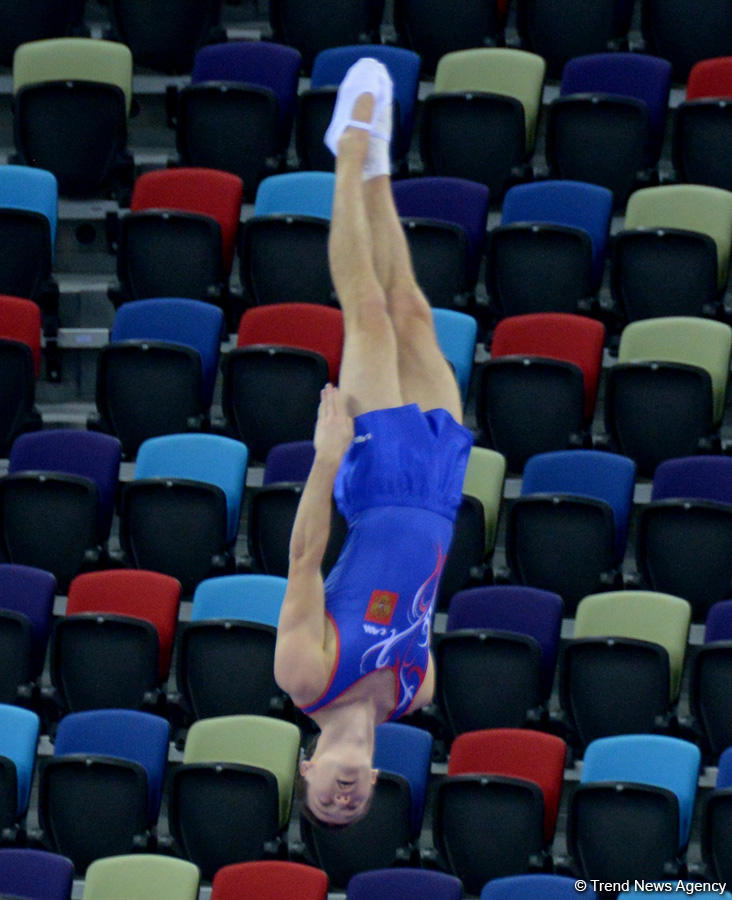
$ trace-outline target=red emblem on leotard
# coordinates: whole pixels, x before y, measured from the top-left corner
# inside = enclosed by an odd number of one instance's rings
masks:
[[[392,592],[380,590],[373,590],[364,619],[366,621],[381,625],[388,625],[391,621],[398,598],[398,594]]]

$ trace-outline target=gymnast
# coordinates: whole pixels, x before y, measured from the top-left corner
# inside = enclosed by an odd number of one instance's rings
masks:
[[[351,68],[339,89],[334,115],[324,139],[336,157],[336,180],[329,240],[329,260],[333,281],[344,315],[345,340],[338,388],[330,385],[323,389],[314,436],[315,458],[295,518],[290,542],[288,583],[279,621],[275,661],[276,682],[320,728],[315,752],[300,767],[309,814],[329,825],[348,825],[366,814],[378,773],[372,765],[376,724],[416,711],[432,700],[435,676],[430,646],[435,599],[458,508],[472,435],[462,424],[462,405],[455,378],[438,345],[430,308],[415,280],[409,251],[391,194],[389,149],[393,84],[383,64],[364,57]],[[320,569],[329,538],[332,496],[349,525],[341,555],[324,582]]]

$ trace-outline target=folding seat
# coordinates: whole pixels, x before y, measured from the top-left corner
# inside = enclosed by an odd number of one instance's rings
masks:
[[[393,182],[394,203],[405,230],[418,283],[433,307],[453,307],[471,312],[474,305],[472,301],[485,248],[487,218],[489,206],[489,191],[485,185],[456,178],[427,176]]]
[[[362,872],[354,875],[348,883],[346,893],[347,900],[378,900],[383,897],[398,897],[402,900],[420,900],[426,896],[434,900],[460,900],[463,896],[462,884],[458,878],[441,872],[407,867],[402,868],[384,869]]]
[[[480,900],[527,900],[539,896],[544,900],[576,900],[577,891],[575,878],[558,874],[545,874],[538,873],[532,874],[509,876],[492,880],[485,885],[480,895]],[[588,900],[597,900],[598,895],[590,884],[582,894]]]
[[[487,448],[472,446],[463,483],[463,493],[480,499],[485,519],[485,560],[489,560],[493,553],[497,537],[498,525],[502,504],[506,470],[506,460],[501,454]]]
[[[422,828],[432,755],[433,738],[430,732],[415,726],[397,722],[386,722],[376,725],[373,764],[374,768],[404,777],[409,782],[411,804],[410,809],[411,837],[414,842],[418,839]]]
[[[698,648],[692,659],[689,676],[689,706],[692,719],[692,725],[700,736],[700,741],[705,752],[713,761],[728,747],[732,745],[732,735],[730,709],[730,680],[732,676],[732,600],[720,600],[710,607],[706,619],[703,644]]]
[[[132,98],[132,57],[128,48],[119,43],[83,38],[62,37],[31,41],[18,47],[13,58],[13,94],[14,136],[18,162],[48,170],[56,176],[60,194],[67,196],[97,196],[109,193],[118,194],[131,186],[133,174],[133,158],[127,150],[127,124]]]
[[[627,38],[632,12],[632,3],[627,0],[595,0],[589,3],[566,0],[558,8],[545,0],[519,0],[517,10],[517,29],[524,48],[540,55],[546,60],[548,77],[559,80],[564,65],[573,58],[627,46]]]
[[[191,594],[199,582],[213,573],[222,574],[233,565],[232,556],[238,530],[248,462],[248,449],[241,441],[214,434],[179,434],[150,438],[141,445],[138,453],[134,479],[123,486],[120,502],[120,542],[127,559],[134,568],[149,569],[173,576],[181,582],[183,595]]]
[[[732,859],[730,855],[730,837],[732,826],[732,751],[727,747],[719,758],[717,777],[714,789],[704,798],[701,814],[700,829],[701,851],[706,873],[712,878],[726,880],[732,873]]]
[[[440,58],[450,52],[499,43],[506,20],[504,5],[498,0],[471,0],[462,4],[457,8],[440,0],[431,0],[427,3],[416,0],[397,0],[394,7],[394,23],[400,43],[419,54],[422,59],[423,77],[433,77]]]
[[[580,782],[570,800],[567,825],[567,844],[575,872],[580,876],[602,881],[657,880],[675,873],[688,843],[701,758],[699,748],[687,741],[656,734],[643,735],[621,735],[598,739],[590,744],[585,753]]]
[[[493,333],[490,359],[481,364],[480,370],[476,417],[484,440],[505,456],[509,470],[520,472],[530,457],[536,454],[590,443],[592,425],[602,364],[605,327],[597,320],[575,314],[545,312],[509,316],[499,321]]]
[[[672,142],[672,155],[676,176],[681,181],[712,186],[728,190],[732,189],[731,162],[729,152],[730,142],[732,83],[732,55],[710,59],[704,59],[694,64],[689,73],[684,100],[674,110]]]
[[[503,316],[523,313],[551,311],[573,313],[589,308],[601,285],[604,270],[612,210],[612,193],[601,186],[570,180],[548,180],[529,184],[514,185],[506,193],[502,207],[501,224],[491,231],[486,272],[486,285],[499,314]]]
[[[207,579],[199,584],[194,593],[190,620],[181,632],[177,665],[176,684],[186,708],[195,719],[238,714],[266,715],[283,709],[283,697],[273,678],[274,654],[279,612],[286,588],[286,579],[278,576],[251,574],[240,574]]]
[[[644,53],[594,53],[569,59],[563,69],[559,97],[550,104],[548,111],[546,143],[547,162],[553,175],[603,185],[612,191],[616,206],[623,206],[636,181],[649,180],[654,176],[662,147],[671,80],[671,65],[667,60],[645,54]]]
[[[254,216],[265,216],[279,214],[310,216],[330,220],[335,186],[335,176],[333,172],[311,171],[301,171],[274,175],[263,180],[258,187],[255,199]]]
[[[218,870],[213,879],[211,895],[212,900],[245,900],[250,896],[255,896],[261,900],[288,900],[295,895],[302,900],[326,900],[328,889],[328,879],[326,873],[312,866],[286,860],[259,860],[242,863],[236,863],[225,866]]]
[[[276,445],[268,452],[265,461],[262,484],[266,485],[278,482],[305,482],[309,474],[315,454],[315,450],[312,440],[306,440],[283,443]]]
[[[607,589],[617,583],[625,552],[635,481],[635,465],[629,457],[595,450],[567,450],[537,454],[528,460],[523,471],[521,494],[510,509],[506,529],[506,554],[512,577],[517,582],[556,592],[564,599],[565,615],[572,616],[579,600],[587,594],[599,589]]]
[[[40,721],[36,713],[18,706],[0,704],[0,826],[3,831],[4,840],[12,842],[15,837],[21,836],[30,801],[40,726]]]
[[[486,184],[494,201],[499,199],[519,173],[525,176],[530,170],[528,163],[534,151],[538,113],[540,107],[545,71],[544,59],[535,54],[509,48],[478,48],[451,52],[441,57],[435,74],[434,93],[425,98],[420,139],[420,152],[426,174],[454,176]]]
[[[380,26],[384,8],[384,0],[330,0],[314,7],[306,0],[273,0],[268,10],[275,40],[296,48],[301,53],[304,73],[309,74],[319,52],[325,49],[369,42],[378,43],[380,39]]]
[[[242,202],[243,183],[237,175],[210,169],[182,167],[143,173],[135,182],[129,214],[120,217],[117,247],[117,284],[109,289],[110,298],[117,307],[124,301],[162,297],[183,297],[216,303],[228,311],[228,287]]]
[[[195,865],[187,861],[156,854],[135,853],[97,859],[90,865],[85,875],[82,900],[104,900],[116,894],[123,896],[133,896],[139,900],[198,900],[200,872]]]
[[[59,707],[66,712],[105,708],[160,709],[163,686],[168,678],[179,605],[181,586],[174,578],[155,572],[136,570],[115,569],[78,575],[70,583],[65,616],[57,620],[51,644],[50,674]]]
[[[41,314],[35,303],[21,298],[0,295],[0,366],[2,391],[0,395],[0,454],[7,456],[14,439],[22,432],[39,429],[42,425],[42,417],[34,404],[36,380],[40,364],[41,340]]]
[[[692,455],[704,449],[708,452],[719,445],[718,431],[723,417],[732,343],[732,329],[724,323],[692,316],[668,316],[630,322],[621,333],[617,362],[607,373],[605,403],[605,427],[608,446],[633,459],[641,476],[652,477],[657,465],[664,460]]]
[[[121,42],[129,47],[136,65],[167,73],[187,73],[191,70],[195,52],[201,44],[214,40],[226,40],[226,31],[219,27],[221,0],[155,0],[151,3],[146,0],[114,0],[110,4],[112,28],[107,37]]]
[[[74,16],[77,0],[48,0],[32,8],[21,0],[12,0],[3,4],[0,25],[0,64],[7,67],[12,67],[14,51],[22,44],[35,40],[62,37],[70,33],[74,24]]]
[[[463,735],[457,738],[450,755],[447,776],[437,787],[434,810],[433,837],[441,866],[460,878],[467,892],[478,894],[485,883],[491,879],[514,874],[523,874],[547,861],[556,820],[556,811],[563,775],[565,743],[555,736],[515,729],[497,729]]]
[[[11,449],[7,475],[0,479],[0,515],[2,519],[2,553],[7,562],[36,567],[53,573],[57,579],[59,592],[65,592],[72,577],[84,567],[93,567],[104,559],[116,500],[121,454],[120,442],[112,436],[71,429],[57,429],[19,435]]]
[[[27,848],[6,848],[0,849],[0,891],[3,896],[21,896],[29,900],[70,900],[72,891],[74,871],[72,861],[63,856],[43,850]]]
[[[309,303],[285,303],[247,309],[240,320],[236,348],[225,356],[223,366],[222,406],[225,421],[232,434],[246,443],[254,459],[263,460],[271,447],[279,443],[312,438],[322,387],[328,382],[337,383],[343,340],[343,318],[340,310]]]
[[[289,821],[301,733],[292,723],[261,716],[239,715],[199,720],[193,724],[187,734],[182,765],[172,775],[169,791],[169,827],[180,854],[200,867],[203,879],[210,880],[222,866],[275,855],[270,851],[280,843]]]
[[[614,234],[610,273],[610,286],[616,306],[626,321],[657,316],[692,315],[716,315],[727,284],[732,230],[732,196],[729,191],[704,185],[678,184],[644,188],[633,193],[628,201],[623,229]]]
[[[232,173],[243,179],[245,198],[253,198],[258,183],[264,176],[284,167],[293,122],[301,57],[296,49],[266,42],[237,41],[229,44],[215,44],[201,49],[196,55],[190,84],[179,91],[176,118],[176,141],[180,162],[187,166],[200,166]]]
[[[43,670],[48,640],[51,629],[56,583],[54,576],[50,573],[33,567],[2,563],[0,570],[0,702],[13,703],[22,698],[26,701],[33,698],[34,686],[38,681]]]
[[[473,317],[463,312],[451,309],[433,308],[432,313],[438,343],[443,354],[451,365],[457,381],[463,403],[466,402],[470,386],[477,339],[477,322]]]
[[[692,67],[698,61],[730,54],[732,47],[732,19],[727,5],[713,0],[699,0],[691,5],[679,0],[643,0],[641,7],[641,21],[642,35],[649,52],[667,59],[672,63],[674,81],[685,82]]]
[[[637,520],[636,562],[644,584],[653,590],[679,595],[691,603],[693,620],[702,622],[714,603],[732,595],[732,561],[729,556],[732,545],[732,461],[728,457],[699,455],[664,461],[655,469],[651,501],[639,508]]]
[[[58,182],[51,172],[38,168],[7,164],[0,167],[0,250],[0,293],[14,297],[30,299],[40,307],[43,318],[43,328],[46,339],[46,355],[48,378],[57,381],[59,364],[56,351],[59,290],[52,273],[58,214]]]
[[[309,89],[300,94],[296,138],[297,153],[302,168],[334,170],[334,158],[330,150],[323,145],[323,137],[332,116],[338,86],[351,66],[362,57],[376,58],[386,66],[394,84],[393,129],[391,144],[391,158],[396,167],[405,167],[414,125],[419,84],[421,60],[418,54],[410,50],[376,43],[368,44],[351,41],[348,46],[341,44],[321,50],[314,59]]]
[[[110,342],[101,349],[97,362],[96,399],[98,414],[87,422],[88,427],[114,434],[120,439],[126,458],[133,458],[143,440],[164,434],[203,430],[210,426],[210,410],[218,369],[221,339],[225,326],[223,312],[212,304],[188,299],[162,298],[125,303],[117,310],[110,334]]]
[[[563,602],[558,594],[536,588],[516,585],[495,585],[459,591],[451,599],[449,608],[445,635],[441,636],[441,642],[455,632],[463,632],[467,630],[509,632],[531,636],[539,643],[541,652],[540,660],[541,694],[544,701],[548,701],[551,694],[558,657],[563,609]]]
[[[161,717],[140,711],[108,709],[71,713],[60,720],[56,735],[53,756],[47,760],[40,776],[38,810],[44,842],[53,850],[69,857],[80,875],[95,859],[134,852],[150,844],[159,812],[168,754],[169,724]]]

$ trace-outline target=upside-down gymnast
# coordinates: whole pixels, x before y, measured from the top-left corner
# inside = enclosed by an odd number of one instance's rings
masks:
[[[462,405],[455,378],[437,343],[430,307],[415,279],[407,244],[393,201],[389,173],[392,85],[386,69],[374,59],[362,59],[352,67],[340,87],[326,142],[336,156],[336,181],[329,241],[330,272],[344,315],[345,340],[338,388],[328,385],[322,393],[314,437],[315,458],[298,507],[290,542],[288,583],[279,621],[275,661],[276,682],[320,728],[316,750],[299,768],[305,784],[305,803],[313,816],[330,825],[347,825],[366,814],[378,773],[372,765],[376,724],[416,711],[431,701],[434,689],[434,663],[430,652],[431,626],[438,583],[451,538],[472,438],[462,423]],[[348,523],[348,534],[339,559],[324,582],[321,567],[329,535],[332,495]]]

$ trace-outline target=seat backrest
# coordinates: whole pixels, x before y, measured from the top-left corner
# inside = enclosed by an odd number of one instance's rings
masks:
[[[226,273],[230,271],[233,258],[243,196],[243,183],[241,178],[231,173],[202,167],[180,167],[145,172],[135,181],[130,207],[132,212],[150,209],[170,209],[206,215],[216,220],[220,224],[222,240],[222,256]]]
[[[475,446],[471,447],[463,484],[463,493],[476,497],[481,501],[485,519],[486,556],[491,554],[495,545],[498,524],[502,503],[506,471],[506,459],[502,454],[488,448]]]
[[[537,874],[507,876],[493,879],[485,885],[480,895],[480,900],[531,900],[539,895],[544,900],[576,900],[576,881],[573,877],[555,874]],[[596,900],[597,895],[590,884],[583,893],[584,900]]]
[[[595,407],[602,364],[605,329],[601,322],[589,317],[565,313],[550,313],[533,313],[501,319],[495,328],[491,345],[491,358],[498,358],[508,355],[530,355],[561,360],[575,364],[582,370],[585,389],[585,418],[591,420]]]
[[[247,895],[264,900],[288,900],[293,897],[297,897],[301,900],[326,900],[328,888],[328,876],[323,870],[310,865],[282,860],[258,860],[249,862],[237,863],[221,867],[216,873],[212,883],[211,900],[240,900]]]
[[[188,731],[183,758],[183,763],[227,762],[259,767],[272,772],[277,778],[280,805],[280,822],[283,826],[289,818],[300,743],[300,730],[292,723],[267,717],[251,715],[239,715],[201,719],[195,722]]]
[[[712,383],[714,408],[713,420],[718,426],[723,416],[732,347],[732,328],[725,323],[697,317],[670,316],[639,320],[630,323],[622,330],[618,352],[618,362],[623,363],[635,361],[664,361],[697,366],[709,372]]]
[[[245,311],[240,320],[237,338],[237,347],[245,347],[260,344],[278,345],[314,351],[321,354],[328,362],[329,376],[332,383],[337,384],[343,345],[343,315],[340,309],[313,304],[293,303],[283,303],[250,308]]]
[[[669,655],[670,676],[669,689],[672,702],[678,697],[687,644],[691,615],[691,606],[685,599],[655,591],[618,590],[584,596],[578,605],[576,613],[574,634],[575,638],[590,637],[625,637],[657,643],[665,648]]]
[[[29,619],[31,626],[33,653],[33,672],[40,674],[43,666],[48,639],[52,623],[53,608],[56,588],[56,579],[52,573],[34,567],[16,564],[0,564],[0,609],[21,613]]]
[[[10,208],[28,210],[44,215],[49,223],[52,250],[55,244],[58,216],[58,183],[54,174],[47,170],[27,166],[8,164],[0,167],[0,208]]]
[[[558,655],[563,611],[563,599],[556,593],[537,588],[520,585],[495,585],[483,587],[470,588],[457,592],[450,600],[446,631],[470,628],[485,629],[523,633],[535,638],[541,647],[541,661],[544,695],[548,697],[551,692]]]
[[[166,435],[148,439],[141,444],[136,460],[135,479],[152,478],[179,478],[203,482],[216,485],[225,493],[227,504],[227,533],[230,540],[234,539],[238,530],[241,505],[245,486],[248,460],[248,448],[241,442],[217,434],[188,434]]]
[[[732,504],[732,459],[726,456],[716,455],[700,455],[666,460],[659,464],[654,472],[651,499],[653,501],[676,498],[707,500]]]
[[[503,201],[501,224],[509,224],[519,222],[542,222],[583,229],[592,240],[594,277],[597,283],[601,280],[613,206],[613,196],[611,191],[599,185],[569,180],[547,180],[532,183],[515,185],[507,191]]]
[[[38,377],[40,371],[41,351],[41,315],[39,306],[30,300],[6,295],[0,295],[0,338],[17,341],[27,344],[31,349],[33,355],[35,376]]]
[[[435,92],[464,92],[479,91],[507,95],[520,101],[524,109],[527,153],[532,152],[536,136],[536,129],[541,100],[546,67],[544,59],[536,54],[509,48],[478,48],[445,54],[439,61],[435,75]]]
[[[89,479],[96,485],[98,492],[98,527],[102,538],[106,538],[110,531],[118,483],[121,458],[121,445],[118,439],[109,435],[74,429],[55,429],[19,435],[11,447],[8,471],[12,473],[26,470],[56,472],[74,475]]]
[[[466,401],[471,380],[477,336],[477,321],[473,316],[456,310],[434,307],[432,313],[438,343],[443,354],[452,365],[463,401]]]
[[[23,896],[27,900],[70,900],[73,883],[74,867],[70,859],[59,854],[37,849],[8,847],[0,849],[0,895]]]
[[[651,734],[647,735],[619,735],[591,741],[585,751],[580,782],[624,781],[646,784],[671,790],[677,797],[679,802],[679,846],[685,846],[688,840],[701,760],[700,748],[690,742],[663,735]]]
[[[40,728],[40,720],[36,712],[17,706],[0,703],[0,757],[5,757],[11,760],[15,766],[17,783],[17,816],[23,816],[28,810]]]
[[[126,109],[129,116],[132,99],[132,53],[126,45],[116,42],[89,38],[63,37],[33,41],[20,45],[16,50],[13,60],[13,94],[17,93],[22,87],[45,81],[59,81],[82,80],[104,83],[120,88],[125,96]]]
[[[433,738],[429,731],[413,726],[396,722],[385,722],[376,726],[373,762],[374,768],[403,776],[409,782],[411,797],[411,818],[412,834],[416,837],[420,833],[425,806],[432,754]]]
[[[121,709],[103,709],[71,713],[65,716],[59,722],[54,748],[54,757],[76,754],[101,755],[137,763],[146,770],[148,784],[148,810],[150,821],[156,820],[159,811],[168,756],[170,724],[162,717],[141,711]]]
[[[704,643],[710,643],[716,641],[727,641],[732,640],[732,600],[723,600],[715,603],[710,607],[706,617],[704,637]]]
[[[416,898],[430,898],[430,900],[460,900],[463,896],[463,887],[458,877],[442,872],[406,867],[397,867],[388,869],[373,869],[354,874],[348,882],[346,893],[346,900],[380,900],[385,897],[397,897],[403,900],[416,900]]]
[[[609,503],[614,515],[616,557],[621,560],[626,544],[633,497],[636,467],[631,459],[622,455],[592,450],[567,450],[537,454],[529,459],[524,468],[521,492],[523,496],[535,493],[560,493],[590,497]]]
[[[497,728],[462,733],[456,737],[451,747],[448,762],[448,775],[480,773],[520,778],[537,783],[544,793],[545,837],[549,842],[553,836],[556,826],[566,753],[566,744],[561,738],[533,730],[516,728]]]
[[[677,184],[643,188],[632,193],[628,200],[625,217],[625,228],[676,228],[700,232],[713,238],[717,246],[718,286],[721,291],[727,282],[732,234],[732,192],[717,187],[693,184]]]
[[[277,627],[282,603],[288,580],[280,576],[261,574],[240,574],[206,579],[198,584],[194,592],[191,613],[191,621],[226,618],[256,622]]]
[[[335,47],[320,51],[314,60],[311,77],[311,88],[339,85],[349,69],[359,58],[366,57],[375,58],[385,65],[392,79],[394,87],[394,98],[398,105],[400,122],[399,127],[400,144],[395,151],[400,155],[408,149],[413,129],[419,85],[421,61],[420,56],[411,50],[382,44],[360,44],[356,45]]]
[[[720,755],[718,763],[718,772],[715,787],[718,789],[732,787],[732,748],[726,748]]]
[[[562,96],[579,93],[601,93],[633,98],[642,101],[648,110],[653,142],[660,149],[671,87],[672,67],[666,59],[646,54],[626,52],[587,54],[570,59],[563,68],[560,91]]]
[[[266,457],[263,478],[263,485],[280,482],[303,482],[307,480],[314,459],[315,449],[312,440],[303,440],[301,441],[292,441],[275,445],[271,448]]]
[[[687,80],[685,98],[689,100],[708,98],[727,98],[732,97],[732,55],[701,60],[692,66]]]
[[[255,197],[254,212],[256,216],[279,214],[306,215],[330,220],[335,186],[335,176],[333,172],[310,171],[285,173],[269,176],[260,182]]]
[[[197,351],[200,357],[203,377],[203,400],[207,408],[211,404],[219,365],[221,338],[224,326],[223,310],[211,303],[181,298],[161,298],[142,300],[126,303],[118,308],[110,334],[111,343],[127,340],[158,340],[190,347]]]
[[[157,631],[159,643],[159,665],[161,679],[165,679],[169,671],[180,601],[181,585],[176,579],[158,572],[134,569],[113,569],[104,571],[84,573],[76,576],[69,585],[66,610],[66,616],[85,613],[105,613],[136,618],[150,622]]]
[[[200,871],[196,865],[185,860],[154,854],[131,854],[103,858],[93,861],[85,872],[82,900],[104,900],[113,896],[133,896],[141,900],[197,900],[200,880]]]

